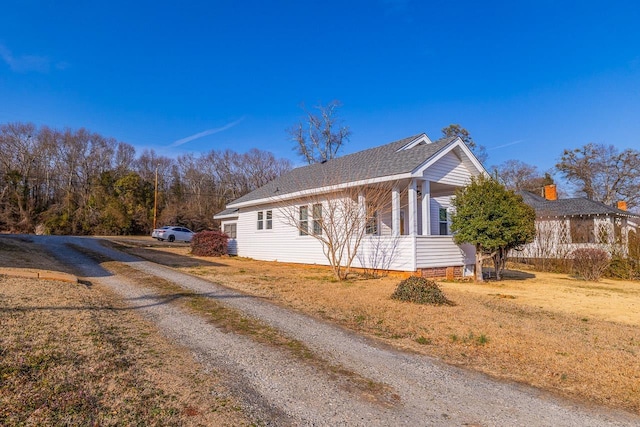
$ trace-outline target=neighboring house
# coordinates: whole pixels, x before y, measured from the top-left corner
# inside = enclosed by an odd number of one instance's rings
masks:
[[[629,235],[637,232],[640,217],[626,210],[626,203],[620,201],[617,207],[612,207],[599,202],[583,198],[558,199],[555,185],[549,185],[544,188],[545,198],[525,191],[519,193],[527,204],[534,208],[536,212],[536,238],[534,242],[526,245],[522,251],[514,251],[510,254],[516,258],[539,259],[543,258],[562,259],[569,257],[572,251],[579,248],[602,248],[611,254],[615,253],[626,255],[628,249]]]
[[[347,190],[358,190],[357,196],[350,196],[367,214],[367,219],[361,226],[367,229],[352,267],[417,272],[426,276],[467,275],[472,274],[475,252],[471,245],[456,246],[450,232],[451,199],[456,189],[466,185],[471,177],[487,172],[459,137],[433,142],[424,133],[384,145],[324,162],[297,168],[260,188],[228,204],[226,209],[213,217],[221,221],[221,229],[231,236],[230,253],[261,260],[328,265],[322,245],[312,234],[321,232],[319,221],[340,221],[328,217],[328,209],[332,201],[344,197]],[[369,212],[366,196],[376,189],[385,188],[385,202],[374,212]],[[291,218],[296,218],[297,224],[292,224]]]

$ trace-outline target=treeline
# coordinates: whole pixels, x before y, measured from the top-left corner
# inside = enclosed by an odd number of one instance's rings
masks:
[[[138,155],[132,145],[83,129],[73,130],[69,129],[59,130],[27,123],[10,123],[0,125],[0,231],[32,233],[89,235],[94,234],[117,235],[150,233],[153,225],[154,195],[156,171],[158,179],[157,225],[179,224],[198,231],[213,227],[213,214],[223,209],[226,203],[247,193],[291,169],[291,163],[285,159],[276,159],[271,153],[255,149],[242,154],[229,150],[219,151],[215,150],[196,156],[188,154],[172,158],[158,155],[154,150],[145,150]]]

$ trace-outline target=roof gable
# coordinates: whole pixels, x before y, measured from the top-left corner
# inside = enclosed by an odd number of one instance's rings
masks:
[[[396,151],[408,150],[418,145],[422,145],[431,144],[433,143],[427,135],[423,133],[423,134],[417,136],[416,138],[400,148]]]
[[[480,173],[486,173],[485,169],[465,143],[458,137],[446,139],[451,142],[429,158],[425,159],[425,161],[412,171],[414,176],[421,176],[424,172],[427,169],[449,153],[453,153],[462,163],[472,175],[477,175],[471,172],[475,170]]]

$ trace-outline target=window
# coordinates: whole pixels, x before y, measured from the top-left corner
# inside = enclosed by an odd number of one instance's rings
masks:
[[[266,229],[272,229],[273,222],[272,219],[272,210],[267,210],[266,213]]]
[[[587,218],[580,218],[572,217],[570,220],[570,234],[572,243],[595,243],[594,226],[593,219]]]
[[[258,211],[257,214],[258,218],[257,219],[257,229],[259,230],[268,229],[272,229],[273,222],[272,219],[272,210],[269,210],[265,211]]]
[[[378,213],[374,206],[369,204],[367,207],[367,216],[366,220],[365,231],[367,235],[378,235]]]
[[[234,239],[236,238],[237,228],[237,224],[233,223],[234,224],[225,224],[224,227],[224,233],[228,235],[230,239]]]
[[[440,208],[439,211],[439,235],[448,235],[448,213],[446,208]]]
[[[321,235],[322,233],[322,204],[315,204],[312,206],[313,224],[313,233],[316,235]]]
[[[300,206],[299,211],[299,235],[304,236],[309,234],[308,231],[308,206]]]
[[[615,218],[614,221],[614,238],[616,243],[618,244],[622,244],[623,242],[623,223],[621,218]]]

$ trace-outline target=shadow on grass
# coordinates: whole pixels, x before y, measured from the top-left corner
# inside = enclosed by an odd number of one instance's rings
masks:
[[[111,246],[116,249],[144,259],[152,262],[170,267],[225,267],[228,265],[218,262],[210,261],[173,253],[141,247],[132,247],[126,246],[113,242],[106,242],[108,246]]]
[[[249,298],[249,296],[234,293],[228,294],[211,292],[207,293],[179,292],[160,296],[151,294],[138,297],[123,299],[131,305],[126,307],[102,306],[34,306],[0,307],[0,313],[30,312],[37,311],[127,311],[136,310],[170,304],[183,299],[188,299],[196,297],[202,297],[215,300],[242,298]],[[84,286],[91,286],[91,282],[85,281]]]
[[[504,280],[524,280],[533,279],[537,277],[534,273],[517,270],[512,270],[506,269],[503,271],[502,278]],[[496,276],[494,268],[489,270],[484,270],[485,280],[492,281],[496,281]]]

